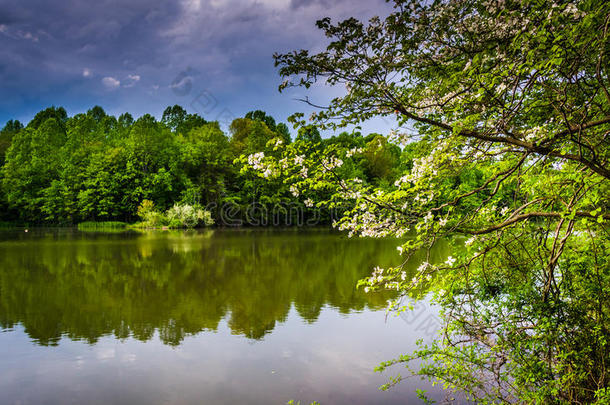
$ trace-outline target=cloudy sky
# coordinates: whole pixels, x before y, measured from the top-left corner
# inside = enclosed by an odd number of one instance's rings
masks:
[[[295,111],[308,111],[307,107],[294,99],[307,94],[316,101],[322,102],[339,89],[294,90],[280,94],[277,90],[280,80],[272,59],[273,53],[299,49],[322,50],[327,40],[314,24],[317,19],[328,16],[335,20],[354,16],[362,19],[387,14],[390,6],[381,0],[102,0],[0,0],[0,126],[11,118],[27,122],[38,111],[50,105],[63,106],[72,114],[85,111],[94,105],[100,105],[109,113],[117,115],[128,110],[136,117],[148,112],[159,117],[166,106],[178,104],[211,120],[229,121],[253,109],[263,109],[281,121]]]

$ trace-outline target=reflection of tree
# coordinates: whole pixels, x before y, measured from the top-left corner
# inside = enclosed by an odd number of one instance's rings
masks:
[[[226,316],[232,332],[253,339],[260,339],[286,318],[292,305],[305,321],[315,322],[325,304],[346,313],[367,308],[380,309],[386,305],[389,294],[366,294],[355,288],[357,281],[368,274],[374,264],[388,264],[396,259],[395,240],[350,240],[324,232],[293,233],[289,232],[241,231],[208,233],[160,233],[137,235],[95,235],[84,237],[80,234],[66,236],[50,233],[32,241],[5,241],[0,244],[0,324],[6,328],[21,323],[32,338],[41,345],[55,345],[62,336],[94,342],[101,336],[111,334],[119,338],[130,336],[147,341],[157,330],[164,344],[178,345],[186,335],[217,328],[221,319]]]

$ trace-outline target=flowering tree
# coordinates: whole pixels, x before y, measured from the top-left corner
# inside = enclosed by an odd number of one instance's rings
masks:
[[[443,0],[428,2],[394,0],[395,11],[385,19],[373,18],[366,25],[352,18],[334,25],[328,18],[317,23],[331,41],[325,51],[314,55],[305,50],[274,56],[284,81],[279,90],[292,86],[308,86],[323,79],[329,85],[345,85],[346,93],[312,115],[311,121],[322,129],[333,129],[361,122],[376,116],[396,116],[401,126],[414,125],[413,129],[395,131],[385,138],[403,146],[412,163],[392,186],[374,186],[350,176],[347,167],[363,150],[332,145],[323,150],[305,142],[275,146],[282,151],[280,159],[259,155],[250,158],[262,177],[284,177],[295,194],[304,199],[322,190],[329,197],[314,203],[329,206],[350,202],[352,209],[335,225],[351,233],[366,236],[412,236],[399,247],[403,262],[392,269],[378,269],[362,283],[367,290],[393,288],[405,295],[426,291],[441,305],[444,324],[436,342],[380,366],[382,370],[399,362],[408,367],[414,359],[423,359],[423,366],[410,371],[444,383],[480,402],[610,402],[609,346],[610,274],[608,225],[610,201],[610,110],[609,41],[610,3],[600,0],[554,2],[546,0]],[[410,263],[413,253],[450,239],[454,252],[443,262]],[[308,125],[299,113],[294,116],[296,125]],[[409,265],[417,268],[415,277],[406,277]]]

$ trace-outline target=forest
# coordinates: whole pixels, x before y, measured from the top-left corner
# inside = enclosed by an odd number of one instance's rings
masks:
[[[25,126],[17,120],[8,121],[0,133],[0,220],[11,223],[47,225],[72,225],[87,221],[114,221],[135,222],[150,205],[162,212],[177,204],[206,207],[218,225],[287,225],[304,223],[304,216],[308,216],[314,224],[329,224],[330,215],[309,213],[308,199],[294,192],[282,181],[267,181],[242,170],[244,163],[238,157],[261,153],[271,156],[276,142],[290,144],[292,140],[289,127],[259,109],[231,122],[229,135],[225,133],[217,122],[209,122],[197,114],[190,114],[182,107],[176,105],[166,108],[160,121],[150,114],[134,119],[128,112],[118,117],[109,115],[98,105],[84,113],[69,117],[64,107],[51,107],[41,111]],[[335,144],[367,150],[351,166],[352,174],[376,185],[391,184],[409,159],[407,154],[378,134],[363,135],[358,132],[345,132],[323,140],[314,125],[298,129],[295,141],[308,144],[315,150]]]

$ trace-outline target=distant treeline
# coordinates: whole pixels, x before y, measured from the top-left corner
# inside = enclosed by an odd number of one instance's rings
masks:
[[[176,203],[199,204],[209,208],[218,223],[237,224],[249,215],[269,216],[272,210],[258,210],[256,214],[248,213],[247,206],[267,207],[285,204],[291,207],[302,207],[306,217],[311,214],[299,197],[295,197],[281,180],[268,181],[240,171],[239,156],[262,152],[273,154],[273,141],[292,142],[288,127],[262,111],[253,111],[231,122],[229,134],[224,133],[217,122],[209,122],[197,114],[189,114],[178,105],[166,108],[160,121],[148,114],[136,120],[128,113],[115,117],[107,114],[99,105],[84,113],[69,117],[64,108],[51,107],[41,111],[25,126],[18,121],[10,120],[0,133],[0,221],[14,221],[35,224],[69,225],[86,221],[136,221],[138,206],[145,200],[153,201],[157,209],[164,210]],[[299,129],[294,139],[311,143],[312,147],[321,148],[338,143],[345,147],[362,148],[364,152],[351,169],[363,180],[378,185],[391,184],[409,161],[408,152],[386,142],[385,138],[377,134],[343,133],[323,140],[317,129],[311,126]],[[221,208],[230,207],[233,223],[222,217]],[[323,215],[317,222],[328,223],[331,216]],[[278,224],[272,220],[264,219],[259,224]],[[280,222],[292,223],[291,218],[284,219]]]

